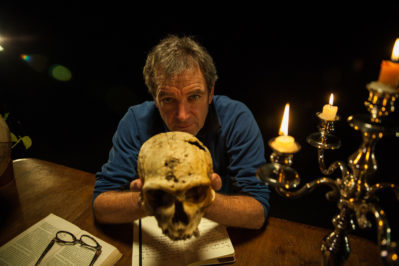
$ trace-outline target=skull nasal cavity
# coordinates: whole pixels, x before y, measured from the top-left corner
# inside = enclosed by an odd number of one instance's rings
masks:
[[[175,223],[181,222],[186,225],[189,223],[188,218],[185,212],[184,211],[182,203],[180,201],[176,201],[175,204],[175,211],[174,215],[172,219],[172,222]]]

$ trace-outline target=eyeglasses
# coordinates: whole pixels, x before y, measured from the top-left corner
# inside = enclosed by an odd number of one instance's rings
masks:
[[[79,244],[83,247],[96,251],[94,256],[90,264],[90,266],[92,266],[100,255],[102,251],[102,248],[100,244],[92,237],[88,235],[83,235],[78,239],[71,233],[67,231],[59,231],[56,233],[56,237],[53,238],[41,255],[35,265],[39,265],[45,256],[52,247],[53,246],[55,242],[65,245],[72,245]]]

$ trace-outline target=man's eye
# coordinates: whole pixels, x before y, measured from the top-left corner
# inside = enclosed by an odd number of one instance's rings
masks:
[[[163,98],[161,101],[166,104],[172,103],[173,99],[174,98]]]
[[[197,94],[195,94],[188,97],[190,98],[188,99],[193,100],[198,100],[201,96]]]

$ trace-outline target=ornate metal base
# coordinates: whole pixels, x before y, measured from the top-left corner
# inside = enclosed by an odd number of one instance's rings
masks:
[[[350,116],[347,121],[353,129],[361,132],[363,141],[360,147],[348,159],[348,164],[341,161],[333,162],[329,167],[325,167],[324,156],[324,151],[338,149],[341,144],[340,140],[332,134],[334,130],[334,124],[338,119],[331,121],[320,119],[319,131],[308,136],[307,142],[317,149],[318,161],[321,172],[325,175],[330,175],[336,170],[340,170],[342,176],[336,179],[322,177],[312,181],[298,188],[300,179],[298,174],[291,166],[294,154],[280,154],[274,151],[270,157],[271,163],[261,166],[258,170],[257,175],[260,180],[274,187],[277,193],[282,196],[291,199],[300,197],[309,193],[319,186],[328,185],[332,190],[325,195],[329,199],[337,199],[339,214],[333,218],[334,231],[325,237],[322,242],[321,249],[324,265],[342,265],[351,253],[347,233],[354,229],[355,221],[363,229],[371,227],[373,223],[369,222],[370,214],[374,219],[376,227],[381,258],[386,265],[399,265],[399,253],[397,244],[390,239],[390,228],[384,212],[378,205],[376,201],[376,192],[385,189],[393,190],[399,201],[399,185],[384,183],[372,184],[370,180],[377,169],[377,163],[374,152],[376,144],[381,137],[392,136],[399,137],[399,124],[389,123],[388,116],[394,109],[394,103],[398,95],[397,90],[382,88],[378,82],[369,84],[367,88],[370,92],[369,98],[365,105],[371,114]]]

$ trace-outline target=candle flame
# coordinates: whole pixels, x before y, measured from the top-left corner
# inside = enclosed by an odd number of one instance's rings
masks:
[[[289,114],[289,110],[290,106],[288,102],[285,106],[284,113],[280,128],[279,132],[279,136],[280,135],[288,136],[288,130]]]
[[[399,61],[399,38],[397,38],[394,45],[391,58],[392,61]]]
[[[334,100],[334,96],[332,92],[329,99],[329,104],[332,105],[333,105]]]

